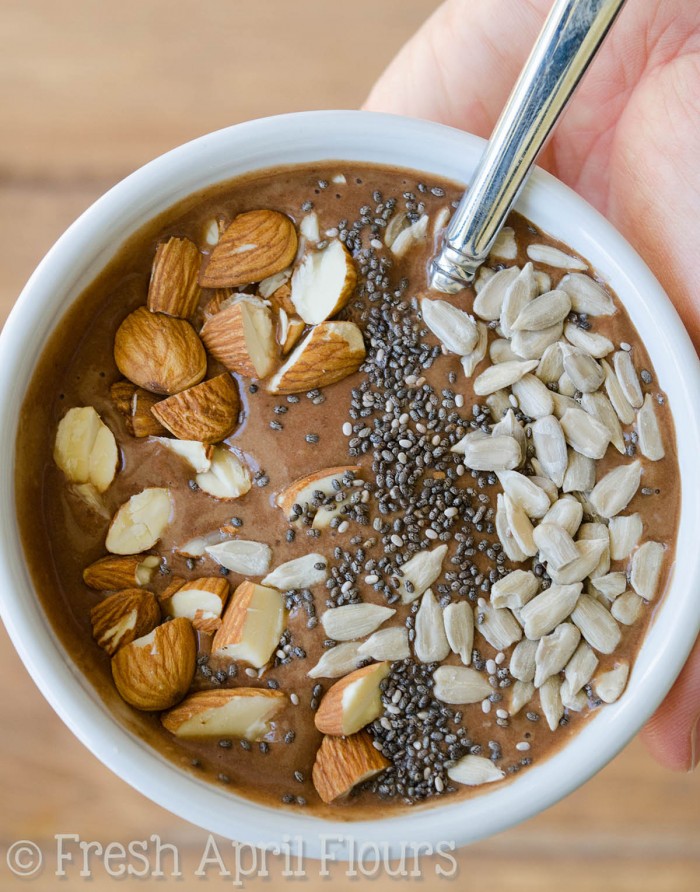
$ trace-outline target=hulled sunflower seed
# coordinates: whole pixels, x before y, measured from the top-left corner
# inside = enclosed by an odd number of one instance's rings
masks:
[[[420,606],[415,618],[415,629],[414,650],[416,658],[423,663],[439,662],[445,659],[450,651],[449,645],[445,631],[442,611],[435,598],[431,589],[427,589],[422,598]]]
[[[526,637],[532,640],[537,640],[550,632],[570,615],[581,595],[582,584],[578,582],[574,584],[562,585],[554,584],[531,600],[522,608],[520,616],[523,623]]]
[[[579,408],[579,404],[571,397],[553,390],[552,393],[553,409],[552,413],[559,421],[568,408]]]
[[[601,539],[580,540],[575,543],[578,554],[576,558],[560,568],[553,565],[548,566],[548,574],[557,585],[570,585],[576,583],[580,583],[596,569],[604,552],[608,546],[607,542]]]
[[[503,333],[506,337],[511,337],[514,331],[513,326],[521,311],[535,298],[537,290],[532,263],[527,263],[520,272],[517,277],[509,286],[504,297],[500,317],[500,326]]]
[[[556,731],[564,712],[560,691],[561,683],[557,676],[552,676],[545,681],[539,689],[540,704],[548,725],[551,731]]]
[[[598,577],[606,575],[610,568],[610,558],[609,535],[608,528],[605,524],[598,522],[585,522],[579,527],[578,536],[578,541],[597,540],[603,543],[603,548],[598,562],[588,575],[591,577]]]
[[[361,658],[359,651],[360,644],[356,642],[349,642],[339,644],[325,651],[315,666],[307,673],[310,678],[337,678],[348,674],[354,670]]]
[[[625,444],[620,420],[607,396],[601,392],[582,394],[581,405],[584,410],[606,427],[609,433],[611,442],[621,454],[625,454]]]
[[[434,688],[433,692],[436,698],[447,704],[469,704],[479,702],[490,695],[493,691],[486,677],[474,669],[461,666],[449,666],[445,665],[437,668],[433,674]]]
[[[634,553],[631,560],[630,581],[635,592],[647,601],[654,600],[657,596],[664,556],[664,547],[661,543],[653,541],[646,541]]]
[[[424,322],[447,350],[460,356],[468,355],[476,347],[479,335],[476,321],[467,313],[444,300],[432,300],[424,298],[421,302],[421,309]]]
[[[540,418],[553,414],[553,404],[552,393],[540,379],[531,374],[526,374],[518,381],[514,382],[511,386],[512,393],[516,398],[521,411],[530,418]]]
[[[644,602],[642,598],[632,591],[627,591],[616,598],[611,607],[611,613],[616,620],[624,625],[630,626],[634,624],[641,614]]]
[[[522,638],[523,631],[520,625],[508,608],[497,609],[487,602],[479,600],[479,611],[481,622],[477,625],[477,629],[491,646],[497,650],[505,650],[513,644]]]
[[[562,700],[562,704],[566,710],[576,712],[582,712],[588,705],[588,697],[584,691],[580,691],[572,696],[566,686],[566,682],[562,682],[560,689],[560,695]]]
[[[619,699],[626,686],[629,674],[629,664],[626,662],[621,662],[612,669],[602,673],[594,680],[593,686],[598,697],[604,702],[609,704],[614,702]]]
[[[530,682],[525,682],[518,680],[511,686],[511,696],[508,711],[511,716],[516,715],[533,697],[535,690],[535,686]]]
[[[485,265],[480,266],[474,282],[474,286],[475,294],[478,295],[490,279],[496,274],[495,270]]]
[[[642,467],[640,461],[635,461],[628,464],[622,465],[610,471],[598,482],[589,495],[589,500],[597,514],[603,517],[612,518],[626,508],[638,490],[641,479]]]
[[[502,338],[497,338],[492,341],[489,347],[489,356],[492,363],[497,364],[509,361],[521,361],[520,357],[514,353],[510,345],[510,341]]]
[[[337,641],[347,641],[365,637],[373,632],[384,622],[397,612],[393,609],[374,604],[364,603],[341,606],[327,610],[321,615],[321,623],[328,637]]]
[[[546,680],[562,671],[574,653],[581,638],[580,630],[570,622],[560,624],[550,633],[539,640],[535,657],[536,668],[534,682],[535,688],[540,688]]]
[[[563,361],[560,343],[556,342],[547,346],[540,359],[535,374],[538,378],[546,384],[557,382],[564,371]]]
[[[551,507],[550,498],[544,490],[525,475],[513,470],[496,471],[499,481],[505,493],[513,502],[524,510],[528,517],[538,519],[543,517]]]
[[[478,336],[477,343],[470,353],[461,357],[461,363],[465,376],[470,377],[472,376],[477,366],[482,362],[486,355],[488,343],[488,329],[484,322],[479,321],[477,324]]]
[[[553,290],[541,295],[525,305],[521,310],[511,327],[513,331],[523,330],[538,331],[549,327],[564,320],[571,311],[571,300],[566,292],[559,290]]]
[[[514,438],[519,444],[521,453],[521,460],[520,464],[525,460],[527,453],[527,438],[524,426],[521,422],[517,420],[512,409],[510,407],[498,423],[493,426],[492,431],[492,436],[509,436]]]
[[[559,341],[563,331],[563,324],[559,322],[548,328],[537,331],[514,331],[511,343],[512,350],[515,354],[525,360],[539,360],[543,355],[549,346]]]
[[[489,321],[497,321],[500,317],[501,311],[506,293],[510,286],[517,278],[520,272],[519,267],[515,266],[497,271],[479,290],[473,304],[473,312],[482,319]]]
[[[571,619],[579,628],[583,636],[592,648],[604,654],[609,654],[613,652],[619,643],[621,636],[620,628],[610,613],[603,605],[588,594],[582,594],[571,614]]]
[[[609,534],[612,559],[616,561],[626,560],[641,538],[643,527],[641,516],[637,513],[629,515],[619,515],[610,519],[609,524]]]
[[[443,563],[448,547],[445,543],[432,549],[418,552],[401,567],[402,575],[399,586],[399,591],[402,603],[410,603],[419,597],[434,583],[441,573]],[[410,584],[407,589],[406,582]]]
[[[550,275],[542,270],[534,270],[534,276],[538,294],[542,295],[552,290],[552,280]]]
[[[465,601],[450,603],[444,610],[443,615],[446,636],[451,650],[460,657],[461,662],[466,666],[471,665],[474,631],[474,619],[471,605]]]
[[[654,401],[649,393],[644,398],[643,404],[637,415],[638,446],[643,456],[653,461],[661,460],[666,455],[654,407]]]
[[[579,408],[568,408],[560,419],[560,424],[567,442],[574,450],[582,455],[592,459],[600,459],[604,456],[610,441],[610,435],[607,427],[583,410]]]
[[[591,578],[591,582],[594,588],[603,595],[610,601],[612,601],[624,592],[627,586],[627,578],[624,572],[610,572],[599,577]]]
[[[533,572],[516,569],[502,577],[492,585],[490,595],[492,605],[496,608],[521,608],[536,595],[540,584],[538,579]]]
[[[604,374],[602,369],[594,358],[579,348],[562,344],[562,352],[564,368],[577,391],[584,393],[594,392],[603,384]]]
[[[406,659],[411,655],[408,640],[408,630],[404,627],[393,627],[377,631],[359,645],[359,655],[364,658],[369,658],[379,661],[389,660],[394,661]],[[343,645],[339,645],[329,651],[331,653]]]
[[[562,685],[562,693],[569,699],[577,694],[583,687],[589,683],[598,664],[598,658],[589,644],[585,641],[581,641],[573,655],[564,668],[565,679]]]
[[[490,250],[490,255],[503,260],[513,260],[517,258],[518,249],[513,228],[505,225],[500,231]]]
[[[581,524],[583,516],[583,508],[580,502],[570,495],[565,495],[554,503],[542,520],[543,524],[552,524],[564,528],[569,534],[573,538],[576,534]]]
[[[615,373],[606,360],[601,360],[601,365],[605,375],[605,389],[609,399],[619,419],[623,424],[628,425],[632,424],[635,419],[635,413],[633,408],[627,399],[623,391],[619,381]]]
[[[548,478],[544,476],[535,475],[528,478],[531,482],[542,488],[547,495],[551,503],[553,504],[557,501],[558,491],[556,484]]]
[[[564,328],[564,335],[569,342],[574,346],[579,348],[597,359],[601,359],[613,351],[614,347],[613,343],[606,337],[598,333],[584,330],[574,323],[568,322]]]
[[[465,443],[462,453],[463,457],[463,464],[470,469],[481,471],[493,471],[510,470],[516,468],[522,461],[521,446],[515,438],[508,436],[492,436],[484,439],[472,440]],[[458,443],[451,451],[460,452]]]
[[[532,438],[536,455],[544,473],[548,477],[559,487],[563,486],[563,481],[568,461],[565,438],[559,421],[553,416],[546,416],[535,421],[531,426]]]
[[[505,497],[502,493],[497,494],[497,505],[495,525],[498,536],[502,546],[509,560],[515,562],[521,562],[526,560],[526,556],[519,546],[512,533],[507,520]]]
[[[641,388],[638,375],[633,363],[630,352],[623,350],[619,350],[613,356],[613,367],[623,393],[625,397],[632,407],[636,409],[641,408],[644,397]]]
[[[532,261],[556,268],[571,270],[584,270],[588,269],[587,264],[579,258],[564,252],[550,245],[542,244],[529,244],[526,252]]]
[[[496,766],[491,759],[481,756],[469,754],[460,759],[447,770],[448,777],[455,783],[470,786],[476,786],[501,780],[506,776],[505,772]]]
[[[535,360],[524,361],[523,360],[503,362],[489,367],[476,378],[473,385],[474,393],[479,396],[485,396],[510,386],[524,375],[533,370],[538,365]]]
[[[485,401],[488,407],[494,422],[499,422],[512,407],[509,399],[509,395],[506,390],[502,389],[488,396]]]
[[[610,295],[589,275],[578,273],[571,273],[563,277],[557,286],[568,293],[571,299],[572,309],[576,314],[585,314],[591,316],[606,316],[613,315],[616,311],[614,303]]]
[[[589,492],[595,486],[595,478],[596,468],[595,461],[591,458],[582,454],[578,451],[571,449],[568,452],[568,463],[563,483],[563,491],[566,493],[577,492]]]
[[[561,376],[558,383],[558,392],[562,395],[568,397],[573,397],[577,390],[576,386],[566,371]]]
[[[525,511],[506,494],[504,497],[505,503],[506,519],[512,535],[521,551],[527,556],[533,557],[537,553],[538,549],[533,537],[533,526]]]
[[[575,542],[565,529],[556,525],[541,522],[534,530],[533,539],[544,561],[553,567],[559,568],[575,560],[580,556]]]
[[[514,647],[511,657],[509,668],[510,674],[515,678],[524,683],[533,682],[536,667],[535,657],[538,644],[537,640],[531,640],[528,638],[524,638]]]

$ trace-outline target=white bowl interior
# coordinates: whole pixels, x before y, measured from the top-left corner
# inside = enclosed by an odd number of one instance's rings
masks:
[[[315,112],[258,120],[211,134],[170,152],[131,175],[92,206],[59,240],[28,282],[0,338],[3,375],[0,379],[0,448],[5,459],[0,468],[0,572],[2,576],[2,614],[15,646],[49,702],[81,741],[114,772],[154,801],[204,828],[241,841],[269,846],[299,834],[306,856],[319,857],[326,839],[337,836],[344,840],[332,846],[337,858],[347,857],[351,844],[383,842],[388,853],[396,856],[407,841],[468,843],[517,823],[559,800],[593,775],[627,743],[661,701],[681,667],[700,629],[700,600],[695,596],[700,578],[700,554],[695,537],[700,524],[696,451],[700,436],[700,371],[697,356],[670,302],[641,259],[598,213],[551,176],[535,171],[516,209],[585,256],[618,293],[647,347],[662,389],[667,392],[675,420],[683,497],[673,582],[640,651],[626,692],[621,701],[600,711],[564,749],[505,785],[469,800],[399,813],[389,819],[350,823],[328,821],[259,805],[191,777],[147,747],[116,721],[58,643],[41,609],[24,564],[14,513],[14,453],[19,409],[38,354],[67,307],[96,276],[121,243],[149,219],[191,193],[248,171],[279,165],[330,159],[365,161],[416,169],[457,181],[468,181],[483,147],[482,139],[431,123],[360,112]]]

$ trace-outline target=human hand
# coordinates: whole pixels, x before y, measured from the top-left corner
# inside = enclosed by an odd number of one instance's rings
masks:
[[[700,7],[695,0],[639,0],[626,6],[538,162],[592,203],[621,231],[651,267],[673,301],[697,347],[700,342],[700,277],[695,248],[700,187]],[[488,137],[541,27],[553,0],[447,0],[400,52],[375,85],[364,108],[434,120]],[[654,757],[669,768],[689,770],[700,760],[700,644],[698,640],[681,675],[642,735]]]

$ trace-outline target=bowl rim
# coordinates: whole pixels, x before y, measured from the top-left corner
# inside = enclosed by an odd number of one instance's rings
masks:
[[[115,719],[64,651],[44,616],[25,567],[14,512],[14,458],[19,409],[37,352],[65,311],[61,296],[76,298],[125,238],[157,213],[194,191],[242,172],[302,161],[336,160],[384,163],[464,181],[473,173],[485,140],[438,124],[385,114],[343,110],[294,113],[245,122],[202,136],[156,158],[113,187],[82,214],[57,241],[29,279],[0,334],[1,367],[16,370],[0,379],[0,451],[6,459],[0,467],[0,543],[1,615],[19,655],[43,694],[68,727],[107,767],[153,801],[194,824],[225,837],[268,848],[283,843],[311,858],[321,857],[332,839],[334,860],[348,860],[360,845],[383,845],[388,858],[399,857],[409,846],[453,842],[457,847],[508,828],[558,801],[596,773],[627,744],[658,706],[678,674],[700,630],[700,602],[692,593],[700,578],[700,548],[679,549],[700,525],[700,500],[693,499],[700,477],[692,462],[694,446],[700,439],[700,361],[674,307],[642,260],[611,224],[575,193],[546,172],[535,169],[516,208],[551,233],[547,221],[565,220],[566,236],[556,235],[581,253],[615,289],[627,307],[669,395],[676,431],[683,493],[675,569],[669,591],[658,609],[632,672],[625,696],[596,716],[558,752],[505,785],[469,799],[362,821],[335,821],[263,805],[194,778],[158,754]]]

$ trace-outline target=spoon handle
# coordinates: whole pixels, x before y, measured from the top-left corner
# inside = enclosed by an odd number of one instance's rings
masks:
[[[430,265],[430,284],[433,289],[448,293],[457,293],[473,280],[476,270],[486,258],[538,155],[626,0],[556,0],[526,63],[497,122],[468,189],[464,195],[444,234],[442,248]]]

